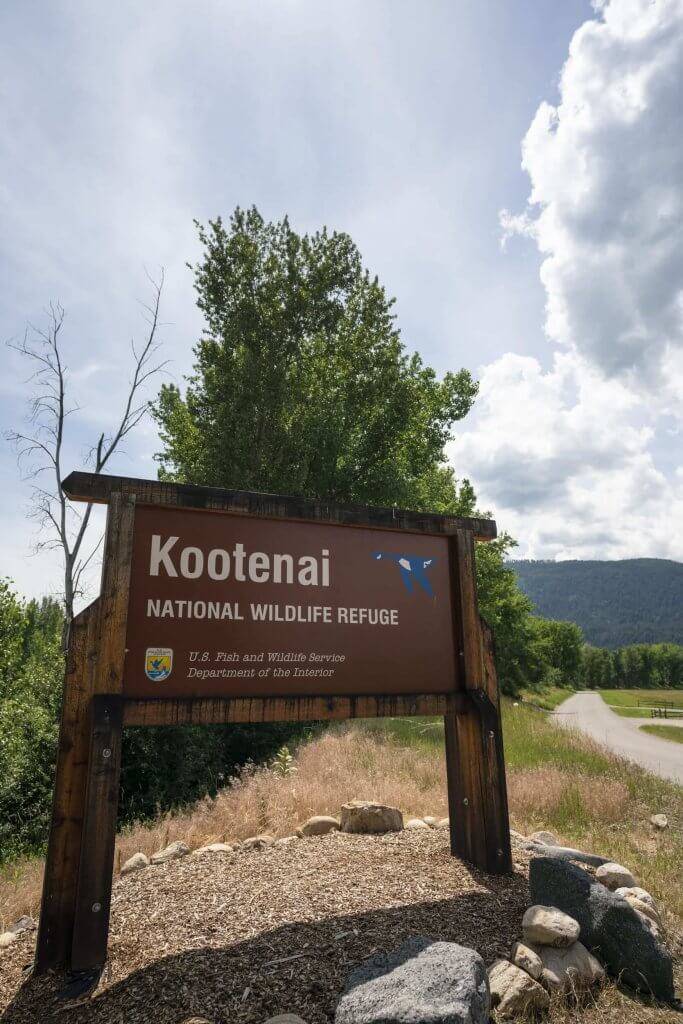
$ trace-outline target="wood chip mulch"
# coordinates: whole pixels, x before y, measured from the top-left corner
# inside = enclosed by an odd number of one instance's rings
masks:
[[[276,1013],[297,1013],[310,1024],[331,1023],[336,1004],[350,972],[372,953],[392,949],[414,934],[453,941],[476,948],[488,963],[507,952],[520,930],[521,917],[528,902],[527,855],[517,850],[515,875],[499,879],[479,873],[449,855],[447,830],[372,837],[336,834],[293,842],[259,851],[194,855],[119,879],[114,887],[108,963],[96,993],[81,1005],[58,1003],[56,996],[64,978],[53,975],[33,980],[26,969],[32,958],[35,934],[27,933],[0,955],[0,1008],[3,1024],[35,1024],[54,1021],[69,1024],[180,1024],[190,1017],[204,1017],[214,1024],[259,1024]]]

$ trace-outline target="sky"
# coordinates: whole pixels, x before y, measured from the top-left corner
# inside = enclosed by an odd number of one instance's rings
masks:
[[[650,557],[683,559],[683,473],[679,459],[683,371],[683,127],[682,121],[683,0],[489,0],[433,0],[419,5],[405,0],[212,0],[101,4],[77,0],[7,0],[0,11],[0,341],[20,344],[28,325],[42,328],[50,301],[66,309],[62,338],[73,404],[64,459],[67,469],[84,468],[94,439],[114,426],[127,390],[131,340],[144,337],[149,274],[165,270],[161,333],[168,378],[182,386],[202,326],[187,265],[200,255],[194,224],[254,203],[268,219],[287,215],[297,231],[346,230],[395,301],[402,340],[440,372],[468,367],[481,384],[474,410],[457,426],[446,453],[458,476],[471,478],[481,503],[518,542],[517,556],[548,559]],[[0,571],[27,597],[60,592],[59,553],[33,550],[40,536],[30,516],[31,482],[5,437],[0,442]],[[4,432],[25,429],[30,371],[12,347],[0,347],[0,426]],[[159,439],[149,419],[129,438],[110,470],[130,476],[155,477]]]

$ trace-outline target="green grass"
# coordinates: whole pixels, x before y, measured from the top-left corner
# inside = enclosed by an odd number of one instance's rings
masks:
[[[638,707],[638,700],[651,702],[664,701],[672,703],[683,713],[683,690],[665,689],[603,689],[598,691],[613,711],[623,717],[636,718],[646,718],[650,717],[649,707]]]
[[[592,776],[614,776],[615,767],[623,763],[597,745],[558,728],[543,713],[504,698],[502,706],[505,758],[508,767],[514,769],[532,769],[550,766],[576,771]],[[442,750],[444,745],[443,724],[441,719],[418,718],[364,720],[361,727],[368,731],[389,735],[402,745],[427,747]],[[625,772],[634,774],[633,786],[634,792],[644,784],[653,795],[671,785],[635,768]]]
[[[683,727],[679,727],[671,725],[661,725],[656,724],[652,725],[641,725],[640,729],[645,732],[677,743],[683,743]]]
[[[571,687],[548,686],[538,690],[527,689],[520,692],[520,699],[523,701],[549,711],[553,710],[560,704],[573,695],[577,690]]]
[[[549,828],[566,844],[594,852],[629,866],[649,890],[683,918],[683,892],[679,884],[683,863],[683,787],[658,777],[614,755],[587,738],[557,726],[549,716],[526,705],[505,699],[502,706],[504,738],[512,826],[527,835],[536,829]],[[417,748],[429,756],[443,758],[444,742],[442,719],[403,719],[368,720],[352,725],[403,746]],[[655,812],[666,812],[673,828],[653,839],[649,818]]]

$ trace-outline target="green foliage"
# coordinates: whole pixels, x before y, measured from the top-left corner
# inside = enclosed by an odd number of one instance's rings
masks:
[[[611,651],[587,646],[583,653],[583,674],[585,686],[592,689],[670,689],[683,688],[683,646],[672,644],[637,644]]]
[[[522,686],[536,686],[542,683],[545,667],[537,645],[531,603],[518,587],[514,572],[505,563],[505,556],[514,543],[509,536],[504,535],[494,542],[477,545],[477,572],[480,612],[493,629],[496,647],[496,662],[499,681],[502,691],[511,695],[517,693]]]
[[[312,726],[305,724],[280,723],[260,726],[197,726],[152,728],[129,728],[124,731],[120,818],[122,822],[147,819],[162,811],[181,807],[208,794],[214,796],[247,762],[262,763],[273,757],[286,741],[299,740],[312,732]]]
[[[196,227],[205,253],[194,269],[198,304],[206,318],[206,331],[195,347],[196,362],[183,397],[175,385],[163,386],[155,410],[164,448],[159,457],[163,476],[183,481],[422,509],[453,509],[459,499],[451,471],[444,466],[443,450],[453,424],[469,411],[478,387],[465,369],[441,378],[415,354],[407,355],[395,324],[392,299],[362,265],[360,254],[348,235],[325,230],[300,237],[285,220],[266,223],[256,209],[236,209],[227,228],[220,219]]]
[[[521,587],[534,603],[538,614],[552,618],[573,621],[580,625],[588,642],[597,647],[617,648],[638,643],[647,644],[665,642],[683,645],[683,564],[674,561],[659,559],[631,559],[611,561],[514,561],[510,564],[517,574]]]
[[[199,307],[205,316],[206,330],[194,348],[195,364],[183,396],[177,386],[163,386],[154,410],[162,441],[160,477],[185,482],[252,489],[468,515],[474,508],[474,492],[466,480],[459,485],[444,459],[444,446],[451,436],[452,425],[469,411],[478,387],[465,369],[440,378],[415,355],[407,355],[395,324],[392,299],[362,265],[360,254],[347,234],[323,231],[300,237],[286,220],[267,224],[255,208],[235,211],[227,227],[220,219],[197,226],[204,255],[193,269]],[[297,731],[292,725],[218,728],[213,761],[206,738],[175,730],[173,734],[198,774],[189,779],[186,759],[179,758],[162,732],[134,742],[144,744],[147,765],[163,764],[169,780],[180,780],[182,792],[216,783],[216,764],[236,768],[240,758],[259,759],[254,750],[273,752]],[[149,812],[150,798],[140,801],[140,793],[154,794],[154,768],[150,768],[148,783],[126,774],[122,785],[128,811]]]
[[[546,680],[551,684],[554,678],[560,685],[578,686],[582,680],[584,641],[582,631],[575,623],[539,618],[533,618],[533,627],[536,637],[536,650],[546,668]]]
[[[10,588],[9,581],[0,579],[0,697],[5,696],[21,662],[24,636],[26,626],[23,610],[20,603]]]
[[[275,757],[271,762],[270,767],[274,774],[282,777],[297,773],[298,769],[296,765],[295,760],[288,747],[285,744],[277,753]]]
[[[39,848],[46,838],[49,824],[63,671],[61,610],[57,603],[46,599],[40,604],[33,602],[23,605],[4,581],[0,586],[0,754],[0,860]]]
[[[658,737],[672,742],[683,743],[683,728],[673,725],[656,724],[652,725],[640,725],[640,730]]]
[[[476,514],[476,495],[467,479],[459,483],[444,462],[444,447],[453,426],[470,408],[478,388],[465,369],[439,379],[417,354],[406,354],[386,292],[362,265],[360,254],[349,236],[325,231],[299,237],[286,220],[268,224],[254,208],[235,211],[227,227],[218,219],[198,228],[204,256],[193,269],[199,306],[206,319],[206,331],[195,347],[195,365],[183,396],[177,386],[163,386],[154,410],[164,447],[159,456],[162,477],[196,483],[239,487],[464,515]],[[551,670],[566,683],[573,681],[578,657],[571,628],[559,623],[545,629],[531,615],[532,603],[520,592],[513,572],[503,561],[514,541],[505,535],[495,543],[478,547],[477,564],[482,612],[496,632],[498,669],[503,689],[512,694],[522,685],[540,685]]]

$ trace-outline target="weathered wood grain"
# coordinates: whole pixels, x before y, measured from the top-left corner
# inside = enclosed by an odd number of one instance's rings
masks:
[[[266,698],[147,700],[126,700],[124,707],[124,725],[146,726],[204,724],[292,722],[333,720],[360,718],[443,715],[451,708],[455,708],[456,695],[436,694],[416,694],[395,696],[358,696]]]
[[[355,504],[341,505],[334,502],[256,492],[155,481],[78,472],[73,472],[63,481],[62,486],[69,499],[97,503],[108,503],[114,494],[134,494],[138,503],[276,518],[442,535],[450,535],[461,529],[469,530],[478,540],[493,540],[497,534],[495,521],[486,519],[448,516]]]
[[[92,692],[91,657],[96,639],[97,605],[97,600],[75,617],[71,626],[66,663],[51,824],[45,870],[34,969],[36,974],[67,965],[70,956],[81,846],[81,838],[86,789],[89,736],[88,709]]]
[[[458,531],[451,543],[451,565],[455,639],[460,669],[457,675],[462,701],[458,713],[448,712],[444,718],[451,844],[452,852],[491,873],[507,873],[512,867],[503,747],[497,683],[490,632],[484,632],[478,611],[475,570],[474,537],[467,531]]]
[[[105,541],[101,594],[98,606],[98,642],[93,685],[95,693],[121,693],[123,689],[126,632],[129,598],[134,526],[135,495],[131,493],[122,494],[113,492],[109,503]]]
[[[91,699],[91,737],[89,757],[88,779],[82,837],[83,849],[81,857],[76,901],[70,966],[72,971],[86,971],[103,967],[106,959],[112,885],[112,880],[121,762],[122,721],[123,699],[120,695],[97,694]]]

